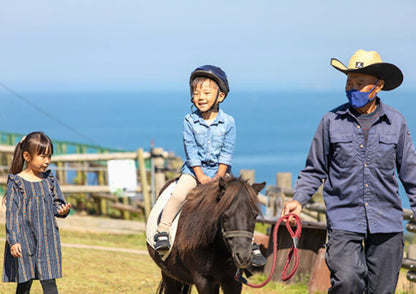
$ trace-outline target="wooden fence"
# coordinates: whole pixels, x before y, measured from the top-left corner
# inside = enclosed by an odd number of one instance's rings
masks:
[[[98,215],[119,216],[125,219],[131,219],[133,215],[143,215],[147,219],[155,195],[157,195],[166,180],[176,175],[183,160],[170,153],[166,152],[161,148],[153,148],[149,153],[140,148],[135,152],[122,152],[88,153],[60,154],[53,156],[50,168],[56,173],[61,188],[67,199],[78,210]],[[115,159],[128,159],[136,161],[138,185],[136,192],[137,197],[125,197],[111,193],[108,178],[107,161]],[[11,162],[14,146],[0,145],[0,185],[4,190],[7,180],[7,172]],[[89,178],[96,178],[96,184],[89,183]]]

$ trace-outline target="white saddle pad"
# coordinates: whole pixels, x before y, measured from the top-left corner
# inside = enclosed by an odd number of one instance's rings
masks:
[[[173,192],[176,187],[176,180],[168,186],[158,198],[149,215],[146,226],[146,240],[149,245],[154,249],[154,236],[157,232],[157,227],[160,220],[161,214],[167,202],[171,196]],[[174,243],[180,212],[176,216],[170,228],[169,235],[169,241],[172,249]],[[169,256],[171,249],[163,256],[162,260],[164,260]]]

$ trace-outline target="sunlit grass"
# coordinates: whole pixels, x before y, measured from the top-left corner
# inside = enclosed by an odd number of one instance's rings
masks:
[[[127,253],[123,252],[73,248],[63,247],[63,278],[57,280],[58,289],[61,294],[118,293],[132,293],[154,294],[157,288],[161,277],[160,270],[147,254]],[[81,244],[95,246],[146,250],[145,238],[144,234],[131,235],[117,234],[87,233],[61,230],[61,238],[63,243]],[[271,282],[263,288],[255,289],[244,286],[242,293],[247,294],[304,294],[308,293],[307,284],[291,281],[292,283],[283,283]],[[0,293],[15,293],[16,283],[0,283]],[[257,274],[249,279],[250,283],[261,284],[267,277],[262,274]],[[405,284],[404,289],[395,293],[415,293],[413,284]],[[39,282],[34,281],[31,294],[43,293]],[[0,236],[4,236],[4,226],[0,226]],[[3,263],[3,254],[0,253],[0,263]],[[197,293],[195,287],[192,293]]]

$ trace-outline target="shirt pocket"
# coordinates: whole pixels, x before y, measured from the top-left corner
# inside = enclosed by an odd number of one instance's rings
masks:
[[[353,138],[353,134],[332,134],[330,137],[330,141],[333,149],[332,156],[332,162],[337,166],[341,167],[345,167],[352,166],[356,157],[356,153],[354,147]]]
[[[197,146],[205,146],[206,144],[206,132],[205,132],[201,130],[196,130],[194,133],[194,135]]]
[[[221,149],[224,143],[225,135],[225,130],[220,129],[215,131],[212,134],[212,145],[214,149]]]
[[[379,136],[377,152],[377,167],[381,169],[393,169],[395,166],[396,156],[396,152],[398,141],[398,136],[393,134],[380,134]]]

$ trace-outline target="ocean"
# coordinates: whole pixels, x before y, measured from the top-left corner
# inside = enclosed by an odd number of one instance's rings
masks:
[[[0,130],[25,134],[35,130],[45,131],[52,139],[92,144],[124,150],[135,150],[141,147],[148,151],[153,141],[154,147],[161,147],[184,158],[182,139],[183,117],[192,110],[188,91],[170,91],[166,90],[150,91],[132,91],[128,92],[118,91],[50,91],[46,92],[34,91],[19,92],[19,97],[0,88]],[[266,91],[232,92],[221,105],[222,109],[235,118],[237,129],[237,143],[233,163],[233,173],[238,176],[241,169],[254,169],[256,182],[266,181],[267,185],[275,185],[277,172],[292,172],[292,183],[304,165],[311,140],[322,116],[327,112],[346,101],[345,92],[341,88],[340,91]],[[383,101],[399,110],[407,119],[411,133],[416,134],[416,118],[414,114],[416,107],[415,92],[397,90],[390,92],[383,92],[379,95]],[[409,209],[409,203],[402,187],[400,191],[404,207]]]

